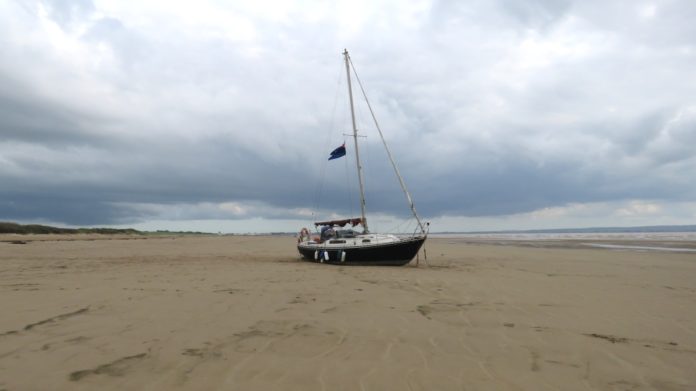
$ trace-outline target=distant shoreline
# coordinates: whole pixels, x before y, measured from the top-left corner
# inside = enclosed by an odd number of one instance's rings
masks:
[[[166,230],[150,231],[141,231],[131,228],[122,228],[124,229],[103,227],[93,228],[66,228],[35,224],[24,225],[11,222],[0,222],[0,234],[17,234],[21,235],[40,234],[58,234],[62,235],[85,234],[122,235],[211,235],[212,233],[193,231],[170,231]]]
[[[696,232],[696,225],[656,225],[654,226],[610,227],[568,228],[534,229],[530,230],[504,230],[482,231],[445,231],[431,232],[430,235],[496,235],[503,234],[507,235],[524,234],[580,234],[629,233],[689,233]],[[219,232],[181,231],[158,230],[154,231],[141,231],[131,228],[66,228],[35,224],[29,224],[25,225],[12,222],[0,222],[0,234],[112,234],[147,235],[219,235]],[[223,235],[258,235],[293,236],[297,232],[250,232],[242,234],[226,233]]]

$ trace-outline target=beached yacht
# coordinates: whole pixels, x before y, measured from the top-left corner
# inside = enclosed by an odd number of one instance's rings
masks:
[[[344,50],[343,54],[345,62],[355,153],[356,165],[360,190],[361,217],[338,220],[318,221],[313,224],[320,229],[320,235],[313,237],[306,227],[300,231],[297,248],[303,258],[310,261],[340,264],[365,265],[386,265],[399,266],[407,264],[416,256],[427,238],[428,232],[428,223],[423,223],[417,213],[412,199],[394,161],[364,90],[351,61],[348,51]],[[379,234],[370,232],[365,214],[365,196],[363,176],[358,146],[358,133],[356,123],[352,89],[351,70],[354,74],[390,161],[404,193],[411,211],[417,223],[417,231],[408,236],[398,236],[391,234]],[[332,152],[329,160],[346,155],[345,144]],[[359,226],[363,228],[360,233],[353,229]]]

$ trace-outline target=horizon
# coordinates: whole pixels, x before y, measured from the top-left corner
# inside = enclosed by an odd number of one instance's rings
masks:
[[[489,231],[433,231],[428,233],[433,235],[444,234],[487,234],[542,233],[656,233],[683,233],[696,232],[696,224],[691,225],[661,225],[639,226],[614,226],[592,227],[550,228],[531,229],[527,230],[521,229],[513,229]],[[0,224],[6,223],[24,225],[38,225],[62,229],[119,229],[124,230],[133,229],[139,232],[150,233],[164,232],[181,233],[219,234],[228,235],[255,235],[274,234],[293,235],[298,232],[292,231],[246,231],[244,232],[200,231],[189,229],[170,230],[166,229],[148,230],[141,230],[125,226],[60,226],[35,223],[26,224],[6,221],[0,221]]]

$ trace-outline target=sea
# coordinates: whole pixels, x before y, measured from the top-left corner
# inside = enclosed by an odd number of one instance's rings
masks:
[[[469,233],[433,233],[428,236],[434,238],[509,242],[558,241],[573,241],[583,246],[619,250],[646,251],[675,252],[696,253],[696,232],[688,232],[542,232]]]

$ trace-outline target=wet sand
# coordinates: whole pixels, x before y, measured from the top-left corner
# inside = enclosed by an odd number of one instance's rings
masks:
[[[696,390],[696,254],[587,247],[576,241],[533,242],[499,242],[453,239],[428,239],[428,265],[399,267],[344,267],[300,262],[291,237],[181,237],[25,236],[1,235],[0,244],[0,390],[119,390],[124,389],[187,390],[409,390]]]

